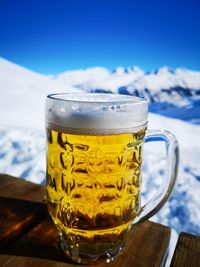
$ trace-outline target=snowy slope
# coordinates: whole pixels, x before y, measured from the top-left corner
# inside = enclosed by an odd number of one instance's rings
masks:
[[[51,93],[62,92],[76,92],[80,90],[74,88],[70,85],[64,84],[58,81],[54,81],[48,77],[31,71],[1,58],[0,59],[0,90],[1,94],[0,101],[0,125],[4,124],[16,126],[20,126],[32,128],[41,129],[44,127],[44,108],[45,96]]]

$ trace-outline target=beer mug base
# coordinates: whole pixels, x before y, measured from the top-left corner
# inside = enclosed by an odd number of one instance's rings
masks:
[[[57,227],[61,248],[66,255],[74,262],[84,264],[90,264],[98,262],[106,262],[108,263],[112,261],[122,254],[125,246],[125,239],[126,233],[124,237],[123,235],[123,240],[118,239],[114,242],[98,241],[99,240],[89,242],[88,244],[88,241],[82,241],[78,246],[76,241],[76,245],[72,245],[72,241],[70,244],[68,239],[69,239],[66,235],[66,233]]]

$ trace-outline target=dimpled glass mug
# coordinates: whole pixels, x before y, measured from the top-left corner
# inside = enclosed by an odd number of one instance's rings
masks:
[[[46,187],[49,212],[56,226],[62,249],[73,261],[80,263],[90,263],[100,259],[109,262],[122,253],[128,231],[135,225],[155,214],[164,205],[172,190],[177,176],[178,156],[178,145],[176,139],[171,133],[161,130],[146,131],[147,125],[148,106],[147,101],[142,98],[122,95],[106,94],[81,94],[54,94],[47,96],[46,103],[47,158],[47,172]],[[166,142],[167,158],[167,169],[160,188],[154,197],[144,206],[140,205],[142,150],[144,141],[162,141]]]

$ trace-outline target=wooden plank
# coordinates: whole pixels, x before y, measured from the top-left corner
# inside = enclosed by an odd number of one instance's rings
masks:
[[[43,186],[23,180],[22,179],[7,175],[3,174],[0,174],[0,196],[26,200],[42,203],[45,201],[45,189]]]
[[[61,251],[58,247],[57,237],[57,233],[54,225],[50,218],[47,218],[45,221],[39,224],[33,229],[27,233],[24,237],[19,240],[14,244],[8,248],[8,250],[4,253],[22,256],[34,257],[54,260],[61,261],[65,261],[65,257],[62,258],[63,255]]]
[[[46,207],[44,204],[34,203],[27,201],[8,198],[0,197],[0,251],[4,250],[8,245],[14,241],[20,236],[30,229],[32,227],[37,223],[41,221],[46,213],[47,217]]]
[[[65,263],[60,263],[62,262],[48,260],[35,258],[27,257],[16,256],[4,255],[0,255],[0,266],[13,267],[13,266],[28,267],[40,267],[38,266],[47,267],[68,267],[69,265]],[[72,265],[70,266],[75,266],[77,267],[79,265]]]
[[[165,261],[167,255],[170,236],[170,228],[148,221],[144,223],[137,226],[130,232],[129,237],[127,241],[127,246],[122,256],[121,256],[114,261],[109,264],[110,267],[133,267],[144,267],[148,266],[160,267]],[[54,261],[65,262],[67,267],[75,266],[64,254],[59,248],[57,239],[57,235],[55,227],[50,220],[47,220],[36,227],[6,251],[5,250],[5,254],[22,256],[23,257],[29,257],[40,258]],[[107,263],[100,263],[97,265],[103,267],[108,266]],[[97,266],[96,265],[89,265],[91,266]],[[40,266],[43,266],[42,262]],[[79,266],[85,266],[84,264]]]
[[[195,236],[187,233],[182,232],[179,236],[179,238],[176,246],[175,253],[174,253],[170,267],[200,267],[200,237]]]
[[[18,178],[5,174],[0,174],[0,189],[5,186],[9,184],[10,183],[11,183],[17,179],[18,179]]]

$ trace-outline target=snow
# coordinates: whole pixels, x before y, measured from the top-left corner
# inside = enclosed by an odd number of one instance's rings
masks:
[[[23,178],[30,181],[37,183],[44,183],[45,175],[45,165],[46,161],[45,154],[45,140],[44,131],[40,130],[33,129],[29,129],[20,127],[3,125],[1,123],[0,130],[0,172],[9,174],[14,176]]]
[[[144,75],[144,72],[140,69],[136,67],[132,68],[130,68],[125,71],[125,69],[121,67],[119,67],[113,72],[111,72],[104,68],[96,67],[95,68],[91,68],[84,70],[72,71],[68,71],[63,73],[56,76],[53,76],[52,79],[59,81],[64,82],[73,86],[84,89],[86,91],[90,91],[92,87],[93,88],[96,89],[100,88],[105,90],[109,90],[112,92],[117,92],[117,89],[122,86],[127,85],[133,82]]]
[[[173,119],[162,116],[156,114],[150,113],[149,118],[149,127],[152,129],[165,129],[174,133],[178,140],[181,148],[183,150],[190,150],[194,152],[195,150],[199,150],[200,148],[200,139],[197,137],[200,136],[200,127],[196,125],[190,124],[186,122],[177,119]]]
[[[26,69],[8,61],[0,57],[0,89],[1,93],[0,102],[0,125],[6,125],[19,126],[37,129],[44,129],[44,106],[46,94],[47,95],[51,93],[74,92],[74,93],[82,91],[78,89],[66,84],[64,84],[58,81],[54,81],[50,78]]]
[[[153,92],[157,92],[163,89],[168,89],[180,86],[180,87],[193,89],[195,90],[200,88],[200,73],[198,72],[191,71],[182,69],[179,68],[174,71],[176,72],[170,71],[167,67],[163,67],[158,70],[158,72],[152,72],[144,76],[129,87],[129,91],[131,91],[131,87],[138,90],[143,90],[146,88]]]
[[[81,70],[67,71],[56,76],[53,76],[51,77],[55,79],[64,82],[64,83],[73,85],[77,84],[81,84],[88,81],[89,79],[94,80],[98,79],[99,80],[105,79],[109,76],[109,72],[107,69],[100,67],[93,67],[95,68],[90,68],[83,70]]]
[[[6,173],[39,183],[45,183],[45,142],[44,119],[44,101],[47,94],[58,92],[78,92],[80,87],[88,90],[94,86],[107,89],[114,90],[120,86],[133,82],[137,83],[140,79],[145,81],[143,86],[149,85],[158,90],[161,85],[167,87],[175,84],[180,84],[194,89],[200,87],[199,81],[200,73],[190,71],[181,69],[177,69],[174,74],[165,68],[158,71],[158,73],[153,73],[145,75],[144,72],[137,68],[125,70],[121,68],[112,73],[102,68],[96,68],[85,71],[77,71],[68,72],[56,78],[48,77],[33,72],[0,58],[0,89],[1,93],[0,104],[0,172]],[[200,166],[199,162],[200,150],[200,126],[177,119],[169,118],[155,114],[149,113],[148,129],[165,129],[172,132],[177,138],[180,146],[180,163],[177,183],[171,196],[164,207],[152,218],[155,221],[169,226],[173,229],[172,242],[170,248],[171,254],[179,232],[184,231],[199,235],[200,233]],[[162,180],[166,163],[164,153],[164,148],[162,143],[146,143],[144,147],[143,184],[143,191],[142,200],[144,204],[157,190]]]
[[[192,71],[179,68],[177,68],[175,73],[177,78],[177,84],[180,79],[181,79],[184,84],[184,87],[187,88],[199,89],[200,87],[200,73]]]
[[[177,231],[186,231],[196,233],[200,233],[200,224],[199,226],[200,216],[199,210],[200,208],[200,188],[199,184],[200,180],[200,168],[199,164],[200,146],[200,126],[194,125],[175,119],[166,118],[158,115],[150,114],[149,119],[149,128],[166,129],[174,134],[177,138],[180,148],[180,163],[177,184],[172,195],[167,204],[159,213],[157,217]],[[154,145],[153,148],[154,153],[152,155],[152,149],[150,157],[158,166],[158,170],[154,171],[146,169],[147,176],[151,172],[151,177],[157,177],[160,172],[162,177],[162,159],[158,165],[157,160],[158,152],[157,153]],[[150,165],[149,168],[153,168]]]
[[[118,92],[118,89],[123,86],[127,86],[129,92],[131,93],[135,90],[143,91],[146,88],[153,92],[159,92],[163,89],[168,89],[176,87],[189,88],[189,89],[198,90],[200,89],[200,72],[194,71],[178,68],[174,71],[171,71],[169,68],[165,67],[160,68],[158,71],[152,71],[149,73],[145,73],[144,71],[137,67],[125,69],[119,66],[113,73],[104,68],[97,67],[95,68],[91,68],[84,70],[72,71],[68,71],[53,77],[52,78],[58,81],[61,81],[66,83],[83,89],[89,91],[92,89],[99,89],[99,88],[113,92]]]

